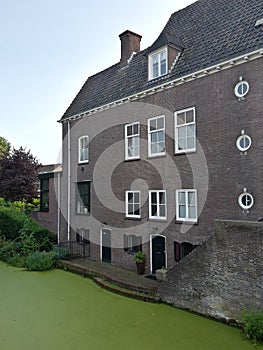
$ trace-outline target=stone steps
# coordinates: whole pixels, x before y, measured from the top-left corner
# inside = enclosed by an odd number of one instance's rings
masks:
[[[142,292],[136,291],[132,289],[128,289],[121,286],[119,284],[117,285],[109,281],[99,277],[94,277],[93,279],[96,284],[105,289],[111,292],[122,295],[128,297],[133,298],[144,301],[151,302],[160,302],[160,298],[156,295]]]
[[[157,295],[157,289],[154,287],[147,287],[141,284],[132,284],[108,273],[99,271],[96,269],[84,266],[81,265],[72,261],[63,261],[58,262],[58,267],[63,269],[92,279],[96,284],[105,289],[112,292],[125,296],[133,298],[140,300],[151,302],[158,302],[161,300]]]

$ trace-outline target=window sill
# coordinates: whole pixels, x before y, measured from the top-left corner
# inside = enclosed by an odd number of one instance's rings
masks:
[[[141,218],[131,217],[126,217],[123,219],[127,220],[136,221],[141,221]]]
[[[73,214],[81,216],[90,216],[90,212],[86,213],[80,213],[76,212]]]
[[[166,156],[166,153],[161,153],[163,154],[149,155],[148,155],[147,159],[163,158]]]
[[[78,165],[81,166],[87,164],[89,164],[89,161],[84,161],[82,162],[78,162]]]
[[[148,221],[151,222],[165,222],[163,223],[167,222],[167,218],[163,218],[157,217],[155,218],[149,218]]]
[[[185,155],[197,153],[197,150],[188,150],[190,151],[185,151],[175,152],[174,155],[176,156]]]
[[[124,159],[124,162],[139,161],[141,160],[141,158],[130,158],[128,159]]]
[[[192,225],[197,226],[199,224],[198,221],[193,221],[185,220],[187,221],[181,220],[175,220],[174,222],[177,224],[181,224]]]

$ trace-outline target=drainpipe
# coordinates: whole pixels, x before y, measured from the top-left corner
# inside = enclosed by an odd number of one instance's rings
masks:
[[[61,201],[61,173],[58,173],[57,184],[58,190],[57,194],[58,192],[57,200],[58,204],[57,211],[57,240],[58,246],[60,243],[60,219]]]
[[[70,121],[68,121],[68,132],[67,136],[68,140],[67,140],[68,145],[67,156],[68,154],[67,160],[68,158],[68,170],[67,183],[68,191],[67,200],[68,204],[67,209],[67,224],[68,222],[67,229],[67,238],[69,242],[70,240],[70,231],[71,221],[70,223],[71,218],[70,214],[71,204],[71,169],[70,171],[71,165],[71,150],[70,129]]]

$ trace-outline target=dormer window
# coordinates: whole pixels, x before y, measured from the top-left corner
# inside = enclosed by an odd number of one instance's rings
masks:
[[[154,52],[149,55],[149,80],[154,79],[163,75],[167,74],[168,68],[167,69],[168,64],[167,59],[167,47],[166,47]]]

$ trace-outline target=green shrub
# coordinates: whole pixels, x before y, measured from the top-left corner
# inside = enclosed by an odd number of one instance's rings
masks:
[[[21,253],[22,247],[20,242],[14,241],[8,241],[4,239],[1,239],[0,248],[0,259],[11,264],[12,264],[12,259],[17,255]]]
[[[52,252],[46,253],[48,252],[41,252],[37,251],[27,256],[25,261],[25,265],[28,270],[31,271],[42,271],[51,269],[54,265],[54,255]]]
[[[24,213],[20,213],[20,211],[9,208],[4,207],[0,207],[0,234],[4,236],[8,239],[12,240],[18,237],[19,236],[19,232],[23,227],[25,221],[27,217]]]
[[[25,266],[25,262],[26,258],[20,254],[18,253],[16,254],[15,254],[7,260],[7,263],[14,266],[19,267],[23,267]]]
[[[55,246],[57,247],[53,247],[52,253],[53,252],[56,259],[59,260],[67,259],[69,257],[70,253],[71,252],[67,249],[62,247]]]
[[[252,340],[262,342],[263,340],[263,311],[258,311],[260,312],[252,312],[243,314],[241,318],[242,326],[242,328],[247,337]]]

